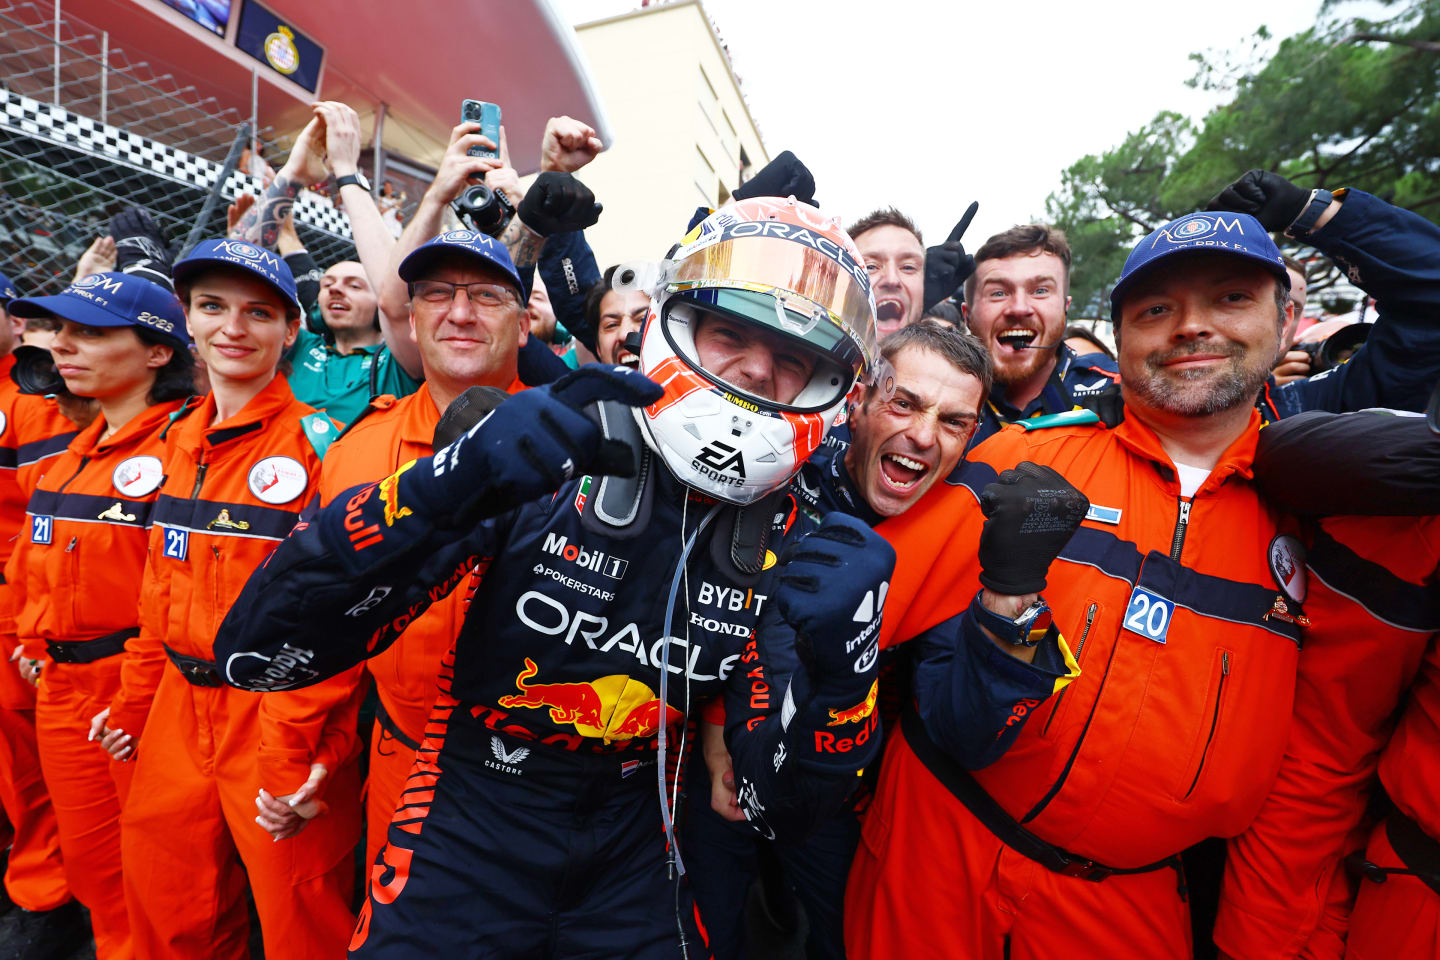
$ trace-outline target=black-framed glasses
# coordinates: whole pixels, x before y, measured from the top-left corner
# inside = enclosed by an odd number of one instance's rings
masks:
[[[498,310],[508,306],[519,306],[519,301],[513,290],[504,285],[491,282],[478,282],[459,284],[441,280],[421,280],[410,283],[411,298],[434,304],[444,304],[453,301],[457,290],[464,289],[471,305],[481,310]]]

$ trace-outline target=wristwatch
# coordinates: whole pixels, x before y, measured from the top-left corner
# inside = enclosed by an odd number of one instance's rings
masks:
[[[1310,232],[1319,218],[1329,207],[1335,198],[1331,192],[1322,188],[1317,188],[1311,191],[1311,195],[1304,208],[1291,224],[1284,230],[1284,234],[1291,239],[1299,239]]]
[[[989,610],[981,601],[983,591],[979,591],[972,602],[971,610],[979,624],[1002,641],[1015,646],[1034,647],[1043,639],[1051,628],[1053,619],[1051,609],[1043,597],[1039,597],[1012,619]]]
[[[362,173],[358,172],[338,177],[335,180],[335,188],[337,192],[346,185],[354,184],[360,187],[367,192],[371,192],[371,185]]]

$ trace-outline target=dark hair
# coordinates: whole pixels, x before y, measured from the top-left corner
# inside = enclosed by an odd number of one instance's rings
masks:
[[[1001,259],[1021,254],[1037,255],[1045,252],[1057,256],[1063,262],[1065,290],[1068,294],[1068,283],[1072,257],[1067,238],[1062,230],[1045,224],[1033,223],[1014,226],[987,239],[975,254],[976,265],[988,259]],[[972,272],[965,284],[965,303],[973,304],[978,272]]]
[[[950,327],[935,323],[920,322],[908,325],[884,338],[880,343],[880,353],[889,362],[901,351],[909,347],[925,349],[937,354],[961,372],[977,377],[982,387],[982,399],[988,396],[993,382],[991,360],[982,343],[962,327]]]
[[[923,247],[923,239],[920,230],[911,219],[892,206],[875,210],[851,225],[846,232],[853,241],[867,231],[882,226],[896,226],[910,232]]]
[[[25,332],[40,331],[59,332],[62,327],[61,322],[52,315],[47,314],[39,317],[33,317],[26,319],[24,328]]]
[[[950,325],[960,329],[964,329],[963,317],[957,307],[948,300],[942,300],[924,312],[922,319],[933,319]]]
[[[139,326],[132,326],[140,342],[149,345],[164,345],[172,348],[172,357],[166,364],[157,370],[154,382],[148,394],[148,403],[154,405],[188,397],[195,393],[194,382],[195,362],[188,346],[176,339]]]
[[[1305,267],[1302,262],[1288,255],[1282,254],[1282,260],[1285,267],[1298,273],[1303,277],[1305,274]]]
[[[1064,328],[1061,340],[1067,340],[1073,338],[1083,339],[1095,346],[1098,351],[1114,360],[1114,352],[1089,329],[1077,324],[1071,324]]]
[[[619,265],[608,266],[600,279],[586,292],[583,311],[584,323],[582,329],[570,331],[591,353],[595,353],[597,346],[601,307],[605,295],[611,291],[612,278]]]

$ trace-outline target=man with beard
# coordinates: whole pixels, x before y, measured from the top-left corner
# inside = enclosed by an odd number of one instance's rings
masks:
[[[961,309],[969,326],[991,354],[995,382],[970,445],[974,446],[995,433],[1004,423],[1072,410],[1077,404],[1095,407],[1109,423],[1118,398],[1116,366],[1102,354],[1087,354],[1082,360],[1062,341],[1070,299],[1068,291],[1071,251],[1063,231],[1041,224],[1018,225],[989,238],[975,255],[976,267],[965,283],[965,302]],[[882,287],[876,283],[877,310]]]
[[[1255,217],[1221,211],[1187,216],[1156,230],[1135,246],[1111,295],[1126,419],[1110,430],[1095,429],[1093,413],[1008,426],[970,453],[955,481],[881,529],[900,557],[886,604],[882,643],[918,638],[915,697],[888,749],[847,890],[846,943],[849,955],[871,958],[931,955],[1020,960],[1058,955],[1152,958],[1191,956],[1189,910],[1179,853],[1204,838],[1236,836],[1254,819],[1281,763],[1294,695],[1301,625],[1280,601],[1266,555],[1280,522],[1249,479],[1261,420],[1254,401],[1280,349],[1290,283],[1278,250]],[[1003,301],[1063,302],[1064,258],[1042,247],[1040,253],[983,257],[974,287],[1002,302],[990,340],[1021,339],[1012,329],[1058,339],[1061,308],[1045,310],[1046,324]],[[1015,505],[1038,500],[1049,507],[1017,523]],[[982,721],[999,706],[1010,714],[998,730]],[[1014,350],[995,365],[1019,366]]]

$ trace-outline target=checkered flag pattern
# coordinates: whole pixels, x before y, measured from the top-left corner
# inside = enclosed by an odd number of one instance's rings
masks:
[[[122,51],[110,49],[102,61],[98,29],[67,15],[61,22],[61,44],[54,45],[52,8],[0,2],[0,268],[24,296],[55,293],[72,279],[77,261],[95,238],[106,233],[110,217],[133,204],[147,207],[174,249],[183,244],[220,175],[242,118],[144,63],[131,63]],[[302,241],[321,265],[355,257],[347,216],[324,197],[307,190],[295,201],[295,219]],[[242,193],[261,194],[262,185],[245,171],[231,172],[200,235],[214,238],[225,233],[225,206]],[[288,147],[264,139],[269,130],[260,132],[261,155],[283,158]],[[61,70],[54,72],[58,48]]]

